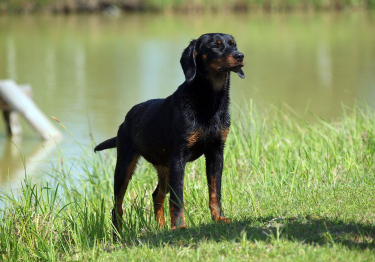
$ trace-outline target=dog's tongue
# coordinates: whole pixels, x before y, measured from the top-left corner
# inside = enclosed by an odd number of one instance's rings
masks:
[[[241,68],[239,68],[237,72],[238,76],[243,79],[245,78],[245,76]]]
[[[224,68],[219,68],[218,71],[221,72],[226,72],[230,70],[230,71],[233,71],[238,74],[239,77],[243,79],[245,78],[245,76],[241,68],[242,67],[237,67],[231,70],[229,68],[229,70]]]

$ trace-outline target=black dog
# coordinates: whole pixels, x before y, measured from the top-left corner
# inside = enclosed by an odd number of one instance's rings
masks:
[[[117,136],[103,142],[96,147],[95,151],[117,147],[117,161],[114,178],[114,193],[115,205],[112,213],[113,223],[117,229],[121,229],[122,206],[123,198],[140,155],[155,166],[158,174],[158,184],[153,194],[154,210],[158,224],[162,226],[166,224],[163,209],[163,203],[166,195],[170,190],[170,212],[172,229],[185,228],[183,191],[184,171],[186,163],[195,160],[204,154],[206,159],[206,167],[209,195],[209,206],[213,220],[229,223],[229,219],[225,218],[220,208],[221,190],[221,181],[223,165],[223,151],[230,125],[229,102],[230,70],[235,72],[243,79],[244,74],[241,68],[244,64],[244,55],[237,50],[236,43],[231,35],[216,33],[202,35],[196,40],[192,40],[183,53],[180,61],[186,80],[173,94],[165,99],[156,99],[147,101],[134,106],[127,114],[124,122],[120,125]]]

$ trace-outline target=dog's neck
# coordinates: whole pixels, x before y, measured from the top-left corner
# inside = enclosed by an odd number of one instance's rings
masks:
[[[198,73],[193,80],[193,84],[189,85],[190,89],[189,93],[193,94],[190,101],[192,102],[195,108],[198,113],[200,112],[204,117],[208,119],[215,115],[219,111],[229,111],[229,96],[230,76],[230,72],[217,76],[214,80],[210,77],[206,77],[206,76]]]
[[[219,91],[223,90],[224,88],[229,87],[230,72],[225,72],[227,73],[219,73],[214,75],[210,75],[209,80],[211,83],[213,89],[218,92]]]
[[[217,92],[223,91],[229,89],[230,81],[230,72],[220,73],[208,73],[207,77],[207,73],[201,75],[198,71],[197,73],[194,80],[199,86],[203,85],[207,88],[213,90]]]

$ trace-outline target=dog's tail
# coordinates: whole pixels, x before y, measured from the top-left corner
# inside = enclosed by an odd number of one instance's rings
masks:
[[[106,149],[115,148],[117,143],[117,137],[112,137],[114,138],[111,138],[101,143],[94,148],[94,150],[95,152],[104,150]]]

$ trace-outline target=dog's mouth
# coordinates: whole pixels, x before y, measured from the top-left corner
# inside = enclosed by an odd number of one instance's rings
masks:
[[[237,73],[240,68],[244,66],[245,65],[238,64],[240,65],[230,66],[223,66],[218,68],[218,71],[221,72],[225,72],[232,71]]]
[[[239,63],[239,64],[231,66],[232,65],[228,65],[224,66],[218,68],[218,72],[229,72],[231,71],[236,73],[240,76],[238,77],[244,78],[245,76],[241,68],[244,66],[244,61],[243,61]]]

